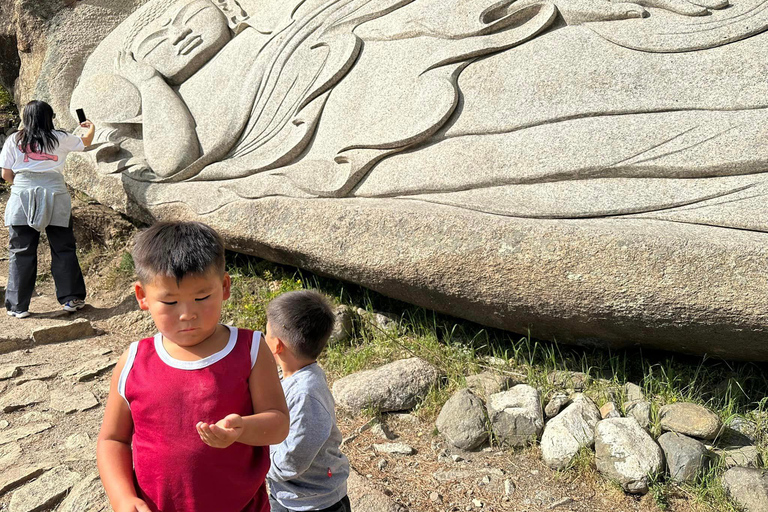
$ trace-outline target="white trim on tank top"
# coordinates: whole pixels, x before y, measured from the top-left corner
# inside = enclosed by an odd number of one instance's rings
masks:
[[[157,333],[154,337],[154,344],[156,352],[162,361],[169,366],[181,370],[196,370],[205,368],[221,360],[229,354],[235,347],[238,333],[238,329],[228,325],[224,325],[229,329],[230,333],[229,339],[225,347],[221,350],[202,359],[193,361],[187,361],[179,360],[171,356],[164,347],[162,333]]]
[[[222,350],[203,359],[196,361],[184,361],[178,360],[169,355],[162,342],[162,337],[161,333],[157,333],[154,337],[155,348],[156,352],[163,362],[174,368],[185,370],[191,370],[204,368],[211,365],[227,356],[235,347],[237,339],[238,329],[232,326],[224,325],[230,330],[230,336],[227,344]],[[134,363],[138,348],[139,342],[133,342],[129,347],[128,355],[124,366],[121,372],[118,383],[118,394],[128,403],[125,393],[127,379]],[[252,341],[250,353],[251,365],[251,370],[256,362],[261,342],[262,334],[260,331],[254,331]]]

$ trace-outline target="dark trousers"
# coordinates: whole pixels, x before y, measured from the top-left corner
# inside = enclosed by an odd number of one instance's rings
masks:
[[[338,502],[330,507],[322,509],[319,509],[315,512],[351,512],[351,507],[350,502],[347,495]],[[281,505],[270,495],[269,499],[271,508],[271,512],[294,512],[286,508]]]
[[[5,306],[7,310],[19,312],[28,311],[35,284],[37,272],[37,251],[40,233],[27,225],[9,226],[10,239],[9,244],[9,275],[5,295]],[[48,226],[46,231],[52,255],[51,270],[55,284],[57,298],[60,304],[72,299],[85,299],[86,289],[76,252],[76,244],[71,219],[68,227]]]

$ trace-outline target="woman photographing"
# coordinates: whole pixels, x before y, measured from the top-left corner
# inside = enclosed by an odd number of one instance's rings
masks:
[[[53,121],[55,115],[50,105],[42,101],[31,101],[25,106],[22,117],[24,128],[8,137],[0,153],[0,165],[3,179],[12,185],[11,192],[5,211],[5,224],[9,230],[9,274],[5,294],[5,305],[9,316],[24,318],[29,316],[29,308],[37,273],[37,249],[41,230],[45,230],[50,245],[52,258],[51,267],[58,301],[66,311],[75,312],[85,305],[86,288],[76,253],[76,243],[72,227],[71,200],[62,174],[68,153],[83,150],[93,142],[95,126],[87,120],[80,125],[89,131],[81,138],[54,128]]]

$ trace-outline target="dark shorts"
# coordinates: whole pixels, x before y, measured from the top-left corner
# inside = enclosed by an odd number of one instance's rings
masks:
[[[347,495],[338,502],[328,508],[318,509],[314,512],[351,512],[351,506]],[[281,505],[270,495],[269,499],[272,512],[296,512]]]

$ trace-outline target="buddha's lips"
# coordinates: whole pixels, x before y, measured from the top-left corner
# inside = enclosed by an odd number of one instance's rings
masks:
[[[194,36],[186,38],[179,47],[177,54],[180,55],[187,55],[193,51],[196,48],[201,45],[203,41],[201,36],[195,34]]]

